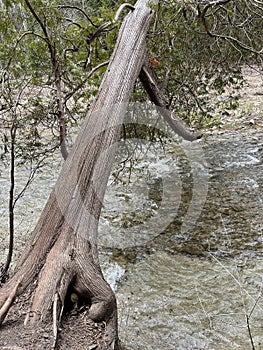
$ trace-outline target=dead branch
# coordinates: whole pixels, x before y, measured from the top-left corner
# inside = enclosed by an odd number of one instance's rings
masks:
[[[182,120],[173,115],[172,117],[172,112],[167,109],[168,104],[159,87],[158,88],[158,83],[154,73],[150,67],[146,64],[144,64],[141,69],[139,77],[143,85],[151,100],[155,105],[159,107],[158,112],[160,113],[176,134],[183,137],[185,140],[192,141],[202,138],[202,134],[195,134],[190,131],[187,127]]]

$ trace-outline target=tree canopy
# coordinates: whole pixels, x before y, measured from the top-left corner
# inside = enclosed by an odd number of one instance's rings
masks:
[[[47,1],[41,0],[29,1],[19,0],[11,1],[5,0],[0,3],[1,18],[0,33],[2,45],[0,56],[1,78],[1,134],[2,144],[8,146],[6,131],[14,117],[14,106],[16,106],[16,122],[27,126],[25,131],[18,127],[16,136],[20,154],[27,157],[29,152],[35,156],[46,146],[51,150],[67,142],[68,129],[81,121],[96,93],[115,43],[120,21],[125,13],[120,16],[119,21],[113,21],[116,12],[122,1],[87,1],[76,0],[70,2],[58,0]],[[201,122],[212,117],[217,101],[211,102],[211,94],[221,94],[227,86],[238,87],[242,77],[241,68],[243,64],[262,65],[261,21],[263,9],[260,1],[205,0],[195,1],[162,1],[155,7],[156,13],[148,38],[149,56],[162,87],[168,97],[169,104],[178,116],[184,118],[188,123]],[[145,98],[139,84],[135,92],[135,98]],[[234,106],[233,101],[224,101],[223,108]],[[42,129],[49,130],[49,141],[41,133]]]

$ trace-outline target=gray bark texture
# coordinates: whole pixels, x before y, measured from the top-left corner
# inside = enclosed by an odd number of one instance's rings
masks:
[[[3,321],[16,296],[23,293],[30,285],[33,291],[30,309],[26,317],[25,324],[35,325],[52,317],[52,311],[55,301],[57,310],[53,315],[60,315],[63,309],[66,295],[69,291],[76,294],[80,300],[88,300],[90,304],[89,313],[90,318],[97,322],[103,321],[107,323],[103,342],[99,344],[98,349],[118,349],[117,314],[117,309],[115,297],[109,285],[105,282],[99,264],[97,246],[97,235],[98,223],[103,199],[115,152],[120,129],[133,86],[139,74],[145,58],[146,50],[146,35],[153,11],[148,7],[148,0],[138,0],[133,10],[127,15],[122,24],[116,45],[96,99],[88,114],[75,143],[66,160],[60,175],[28,243],[18,262],[13,277],[0,289],[0,323]],[[53,320],[56,325],[59,321],[59,316],[57,320]],[[152,1],[153,5],[159,1]]]

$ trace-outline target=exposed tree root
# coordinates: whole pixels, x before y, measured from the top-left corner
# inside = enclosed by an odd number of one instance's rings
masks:
[[[92,251],[92,247],[89,241],[81,235],[74,239],[75,232],[68,226],[67,221],[60,225],[59,234],[52,239],[52,245],[47,245],[49,250],[45,255],[45,262],[40,270],[35,270],[34,275],[32,271],[35,267],[30,260],[24,262],[29,272],[29,276],[20,275],[19,270],[2,289],[0,297],[1,304],[0,315],[0,321],[3,322],[16,296],[22,293],[30,283],[33,288],[30,306],[24,321],[24,325],[36,327],[43,322],[49,322],[53,327],[53,348],[55,349],[58,341],[58,337],[61,318],[64,309],[70,310],[73,306],[72,300],[70,298],[73,292],[77,299],[78,307],[85,306],[88,310],[88,317],[95,322],[105,322],[105,330],[102,339],[98,345],[98,349],[118,349],[117,318],[117,309],[115,297],[110,287],[106,282],[98,265],[94,260]],[[32,255],[34,255],[34,249],[38,249],[39,244],[35,244],[32,249]],[[37,239],[40,241],[47,238],[41,234]]]
[[[19,280],[13,289],[10,293],[1,307],[0,312],[0,325],[4,320],[15,299],[17,294],[18,289],[21,283],[21,280]]]

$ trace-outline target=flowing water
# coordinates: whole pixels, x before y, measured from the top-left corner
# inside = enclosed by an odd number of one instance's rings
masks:
[[[263,221],[262,217],[263,201],[263,172],[262,133],[258,131],[241,133],[232,131],[220,135],[207,137],[202,143],[202,162],[197,169],[204,174],[197,179],[205,182],[199,188],[196,184],[195,173],[192,169],[196,164],[185,150],[186,145],[178,144],[170,145],[168,154],[160,152],[156,160],[156,153],[152,154],[151,164],[152,178],[143,181],[136,177],[128,189],[115,194],[115,205],[113,195],[108,194],[101,224],[101,240],[105,240],[111,248],[109,255],[113,261],[123,267],[123,275],[117,286],[117,294],[120,310],[121,337],[130,349],[240,349],[245,350],[252,349],[252,342],[256,349],[263,349]],[[189,222],[189,210],[192,206],[199,215],[189,226],[185,221],[185,217]],[[166,200],[161,197],[167,193],[181,190],[180,196],[175,193]],[[166,228],[159,216],[166,213]],[[195,205],[192,198],[205,197]],[[152,219],[155,215],[160,218],[161,224]],[[162,198],[165,204],[163,209],[158,203]],[[192,143],[191,148],[197,148]],[[182,229],[184,223],[186,228]]]
[[[194,143],[183,142],[179,139],[167,140],[165,147],[142,145],[136,152],[137,161],[130,172],[128,159],[119,177],[119,181],[115,181],[119,168],[115,169],[106,194],[99,229],[99,240],[101,247],[101,259],[107,278],[115,290],[119,305],[120,336],[129,349],[159,349],[174,350],[207,349],[211,350],[240,349],[263,349],[263,221],[262,217],[263,201],[263,131],[262,124],[257,127],[211,133],[202,140]],[[31,231],[56,179],[58,166],[51,164],[48,170],[39,174],[36,180],[18,203],[16,218],[16,257]],[[1,261],[6,256],[8,245],[7,233],[8,229],[6,202],[8,197],[8,170],[2,166],[0,175],[1,191],[0,195],[1,211],[0,241],[1,247]],[[28,169],[19,168],[16,175],[21,189],[26,180]]]

